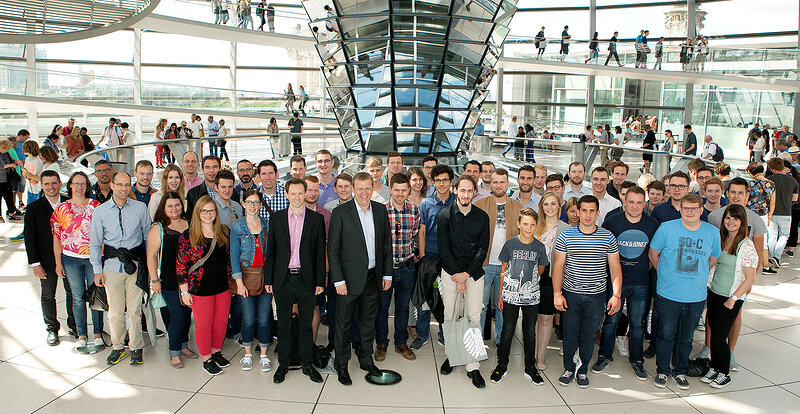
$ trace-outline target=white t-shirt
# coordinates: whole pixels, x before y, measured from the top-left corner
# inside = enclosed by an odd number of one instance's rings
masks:
[[[712,141],[706,144],[705,143],[704,149],[701,155],[701,158],[707,156],[705,155],[709,154],[713,157],[715,154],[717,149],[717,145]]]
[[[763,151],[765,147],[766,143],[765,139],[762,137],[760,137],[756,142],[754,145],[753,150],[758,151]]]
[[[499,257],[506,240],[506,220],[505,203],[496,205],[496,219],[493,237],[489,254],[489,265],[502,265]]]
[[[516,137],[516,136],[518,132],[518,127],[517,123],[512,121],[509,125],[508,128],[508,136],[512,137]]]
[[[27,156],[24,162],[24,168],[31,174],[39,175],[42,171],[44,166],[43,161],[39,157]],[[26,191],[33,194],[38,194],[41,190],[40,184],[32,185],[30,181],[26,179]]]
[[[189,124],[191,130],[192,130],[194,138],[195,137],[200,137],[205,136],[204,131],[203,124],[200,122],[196,121]]]

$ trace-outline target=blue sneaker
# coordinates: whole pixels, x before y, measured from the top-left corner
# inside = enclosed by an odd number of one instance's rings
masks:
[[[23,242],[24,240],[24,233],[20,233],[19,235],[15,236],[10,239],[13,242]]]

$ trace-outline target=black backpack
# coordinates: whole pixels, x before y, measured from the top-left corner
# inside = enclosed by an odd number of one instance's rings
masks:
[[[715,152],[712,156],[712,160],[716,162],[719,162],[724,160],[724,154],[723,150],[720,145],[715,143],[716,150]]]

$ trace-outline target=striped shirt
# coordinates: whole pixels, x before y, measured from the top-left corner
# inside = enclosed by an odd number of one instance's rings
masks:
[[[598,227],[594,233],[586,234],[579,231],[579,227],[575,226],[561,232],[555,244],[556,251],[566,253],[566,259],[564,267],[562,290],[577,294],[600,294],[606,291],[608,268],[607,255],[618,253],[618,247],[616,239],[611,232],[603,228]]]
[[[397,265],[412,257],[417,248],[417,236],[420,226],[420,216],[419,209],[410,202],[406,200],[402,210],[397,210],[390,200],[386,205],[389,219],[390,229],[392,235],[393,261]]]

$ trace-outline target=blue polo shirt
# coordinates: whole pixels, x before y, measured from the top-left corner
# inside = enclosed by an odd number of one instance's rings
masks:
[[[419,209],[420,211],[420,223],[425,226],[426,230],[425,247],[425,255],[431,258],[438,258],[438,236],[437,217],[440,211],[445,207],[454,203],[457,200],[455,194],[450,193],[446,201],[442,202],[435,193],[425,198],[421,201]]]
[[[484,135],[485,128],[483,124],[478,124],[477,126],[476,124],[474,131],[474,135]]]

